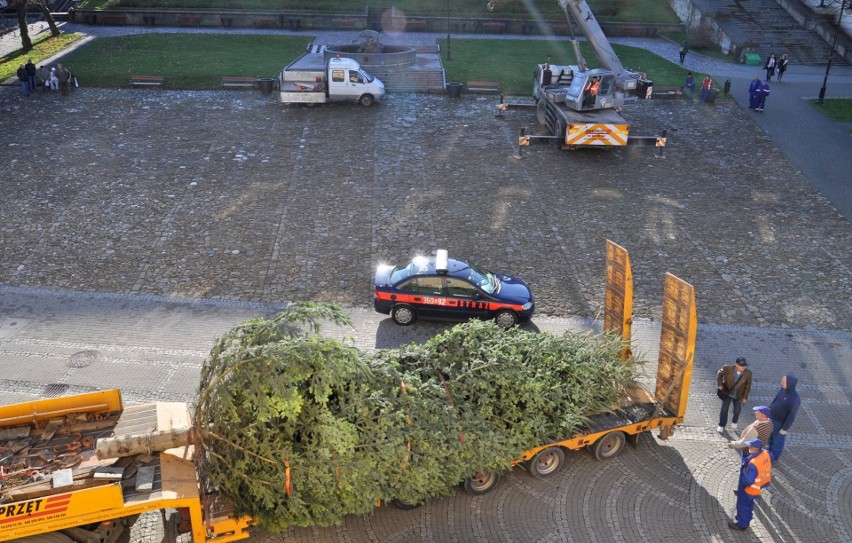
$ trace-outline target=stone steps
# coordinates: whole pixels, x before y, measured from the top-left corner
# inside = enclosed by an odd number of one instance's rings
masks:
[[[708,0],[707,5],[708,13],[736,44],[749,47],[756,50],[764,61],[772,52],[779,56],[783,53],[787,53],[791,60],[791,64],[821,65],[826,63],[830,53],[830,47],[816,32],[802,27],[792,15],[775,0]],[[835,56],[834,62],[839,62],[839,58]],[[815,19],[820,15],[812,14]]]

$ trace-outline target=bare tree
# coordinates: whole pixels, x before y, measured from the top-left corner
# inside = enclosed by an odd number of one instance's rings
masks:
[[[48,24],[51,31],[52,36],[59,36],[60,32],[45,0],[18,0],[11,5],[14,5],[20,31],[22,47],[24,51],[29,51],[34,47],[28,31],[27,13],[30,8],[39,10]]]

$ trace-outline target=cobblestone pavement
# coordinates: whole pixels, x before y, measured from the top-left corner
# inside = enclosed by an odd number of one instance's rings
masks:
[[[735,103],[720,100],[714,108],[687,102],[641,102],[625,110],[637,133],[651,135],[670,129],[666,158],[654,158],[654,149],[561,153],[549,146],[531,146],[523,160],[514,159],[519,128],[536,126],[531,111],[510,111],[504,121],[493,117],[494,98],[394,95],[377,107],[287,107],[257,93],[179,92],[80,89],[68,97],[38,95],[27,101],[10,89],[0,91],[0,124],[10,136],[0,147],[0,163],[6,165],[0,208],[0,384],[6,403],[41,397],[47,384],[66,384],[70,393],[115,386],[129,402],[191,399],[201,363],[214,337],[249,315],[270,314],[292,299],[332,300],[351,308],[355,328],[330,332],[349,336],[366,349],[423,340],[443,328],[429,323],[403,329],[369,310],[372,270],[379,261],[399,262],[439,247],[530,281],[540,306],[534,324],[543,331],[588,326],[602,306],[604,239],[612,239],[630,250],[636,281],[636,351],[655,354],[664,273],[668,270],[695,284],[701,323],[687,422],[667,443],[647,435],[637,449],[603,465],[580,453],[557,477],[537,481],[516,469],[494,493],[473,499],[462,492],[409,513],[385,508],[336,528],[256,536],[257,541],[668,541],[695,540],[852,541],[852,478],[850,277],[852,226]],[[717,405],[711,380],[718,365],[740,355],[748,357],[757,374],[750,405],[771,401],[781,374],[798,372],[804,403],[771,489],[759,503],[752,534],[731,535],[725,525],[733,509],[737,459],[714,430]],[[101,353],[89,367],[72,367],[69,357],[84,350]]]
[[[293,529],[284,534],[256,533],[251,542],[524,541],[656,541],[721,541],[852,542],[852,366],[852,333],[787,329],[700,325],[686,421],[667,442],[646,433],[635,450],[628,447],[619,457],[601,464],[585,453],[570,453],[565,470],[547,479],[535,479],[517,468],[490,494],[472,498],[462,491],[409,512],[385,506],[364,517],[348,517],[341,526],[322,529]],[[68,394],[119,386],[127,403],[192,400],[202,361],[215,337],[250,316],[274,314],[281,306],[237,302],[188,300],[139,295],[96,294],[0,286],[0,390],[6,403],[41,398],[48,385],[66,385]],[[773,469],[773,484],[758,502],[751,532],[732,535],[726,524],[734,509],[738,456],[725,445],[733,430],[720,437],[715,431],[719,403],[713,391],[716,367],[741,355],[747,357],[755,373],[755,384],[740,423],[751,423],[748,407],[771,402],[781,375],[791,371],[798,374],[803,402],[783,456]],[[360,348],[392,347],[430,337],[445,326],[426,322],[405,329],[366,309],[352,309],[353,328],[325,330],[330,335],[349,338]],[[658,348],[658,323],[639,318],[634,325],[634,350],[653,360]],[[601,324],[578,318],[536,317],[535,324],[540,330],[594,329]],[[156,514],[136,526],[133,542],[158,543]],[[92,363],[86,366],[72,362],[79,352],[87,352]],[[647,368],[648,380],[654,377],[654,363]]]
[[[641,101],[625,112],[638,134],[655,135],[669,128],[671,144],[661,160],[651,147],[609,152],[561,152],[547,145],[530,147],[524,160],[514,159],[519,128],[536,126],[531,110],[510,111],[504,121],[494,118],[494,97],[451,99],[441,95],[393,95],[379,107],[286,107],[259,93],[77,89],[71,96],[39,95],[28,100],[9,90],[0,94],[0,109],[6,126],[23,126],[0,149],[8,173],[1,181],[0,282],[10,285],[253,301],[327,300],[358,308],[370,305],[372,270],[379,261],[400,262],[441,247],[493,269],[523,277],[532,285],[542,315],[596,315],[602,302],[604,242],[608,237],[631,251],[636,278],[636,316],[657,318],[664,272],[671,271],[696,285],[702,323],[849,330],[852,227],[732,102],[722,101],[714,107],[682,101]]]

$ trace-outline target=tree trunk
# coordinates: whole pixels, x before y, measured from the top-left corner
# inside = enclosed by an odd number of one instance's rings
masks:
[[[192,428],[152,432],[140,435],[122,435],[97,439],[96,452],[98,459],[115,458],[140,454],[151,454],[169,449],[188,445],[193,443],[193,431]]]
[[[57,26],[55,21],[46,3],[42,2],[36,2],[35,4],[41,12],[51,31],[51,36],[56,37],[60,35],[61,33]]]
[[[22,49],[25,51],[29,51],[34,47],[28,32],[28,26],[26,18],[27,14],[27,6],[25,0],[20,0],[16,6],[16,13],[21,36]]]

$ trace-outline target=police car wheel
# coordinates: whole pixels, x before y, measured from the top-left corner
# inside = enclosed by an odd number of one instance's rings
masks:
[[[391,316],[395,323],[402,326],[406,326],[412,324],[416,319],[416,314],[413,308],[407,305],[397,305],[392,309]]]
[[[517,317],[513,311],[507,310],[501,310],[495,315],[494,319],[497,325],[505,329],[511,328],[516,325],[518,321]]]

